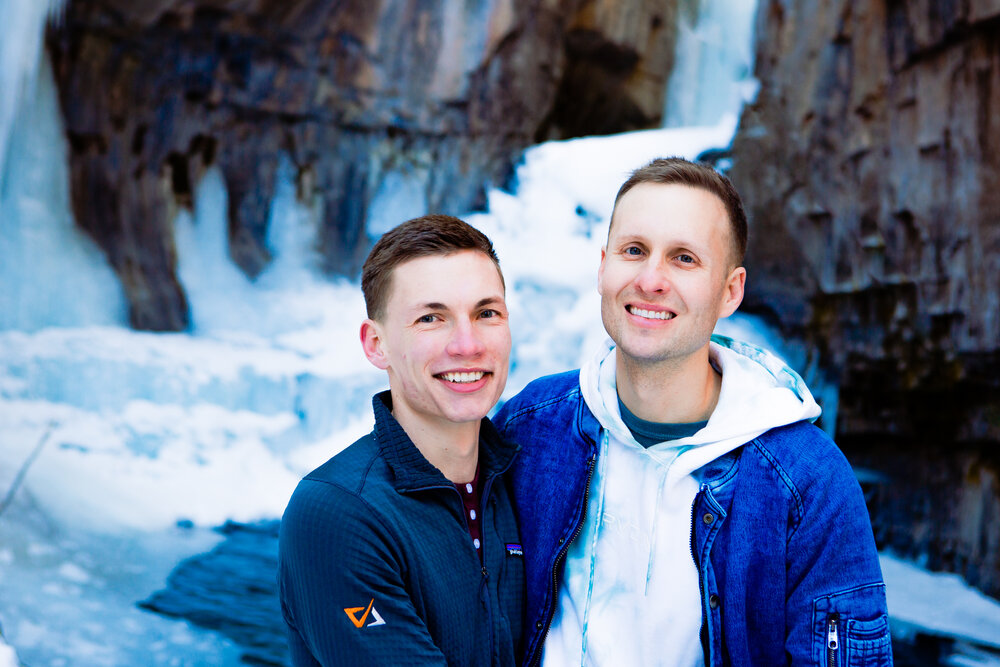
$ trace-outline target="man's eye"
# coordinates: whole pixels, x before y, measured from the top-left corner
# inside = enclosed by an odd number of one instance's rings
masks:
[[[642,252],[641,248],[634,246],[629,246],[624,249],[624,254],[632,256],[641,256]]]
[[[480,314],[481,317],[486,318],[490,318],[497,317],[500,315],[499,311],[492,309],[484,309]]]
[[[427,314],[420,317],[417,321],[419,323],[432,323],[437,320],[437,316],[431,314]]]
[[[677,256],[678,260],[683,263],[694,263],[695,259],[691,255],[685,254],[681,254]]]

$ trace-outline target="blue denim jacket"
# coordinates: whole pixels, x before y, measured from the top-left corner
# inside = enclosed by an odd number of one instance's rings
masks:
[[[859,485],[845,457],[824,433],[805,421],[769,431],[702,469],[702,485],[693,505],[691,547],[699,572],[703,616],[702,639],[706,665],[793,665],[876,666],[893,664],[884,587],[867,509]],[[502,434],[523,447],[513,469],[514,500],[519,520],[526,567],[525,664],[539,663],[543,642],[554,613],[567,550],[583,525],[589,484],[596,460],[601,427],[581,396],[578,370],[536,380],[503,406],[494,420]]]

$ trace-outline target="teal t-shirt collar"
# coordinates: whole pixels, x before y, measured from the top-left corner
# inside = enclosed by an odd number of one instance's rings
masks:
[[[703,421],[687,423],[665,423],[646,421],[633,414],[618,397],[619,410],[623,421],[637,442],[646,448],[666,441],[670,441],[692,436],[707,425],[707,420]]]

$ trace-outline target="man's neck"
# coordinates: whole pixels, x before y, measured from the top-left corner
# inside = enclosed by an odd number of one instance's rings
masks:
[[[689,423],[709,420],[714,411],[721,390],[722,376],[710,365],[707,345],[705,348],[687,359],[656,364],[642,364],[623,356],[620,350],[616,352],[616,381],[619,398],[636,417],[647,421],[659,423]]]
[[[463,483],[471,481],[474,477],[478,462],[480,421],[458,423],[434,421],[422,417],[407,410],[394,408],[392,414],[422,455],[434,466],[439,469],[448,480],[454,483]]]

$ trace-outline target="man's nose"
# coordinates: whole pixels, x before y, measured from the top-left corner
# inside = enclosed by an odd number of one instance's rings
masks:
[[[451,339],[448,346],[448,353],[457,356],[474,356],[484,352],[485,346],[480,337],[478,332],[472,322],[459,321],[453,330]]]
[[[647,261],[642,267],[635,280],[635,284],[638,289],[647,293],[663,293],[669,290],[670,283],[665,266],[661,262],[651,261]]]

